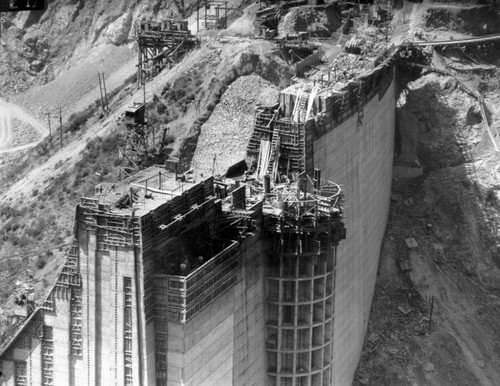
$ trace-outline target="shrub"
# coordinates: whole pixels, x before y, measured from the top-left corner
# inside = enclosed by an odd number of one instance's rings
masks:
[[[40,270],[44,268],[47,262],[45,257],[42,256],[38,256],[36,263],[36,268]]]
[[[76,113],[71,114],[66,125],[66,131],[73,133],[79,130],[84,126],[91,115],[95,112],[96,108],[92,105],[84,110]]]
[[[170,134],[169,134],[165,136],[163,143],[163,145],[167,146],[168,145],[175,142],[176,138],[174,135]]]
[[[157,105],[157,112],[162,115],[166,113],[167,107],[164,103],[160,101]]]

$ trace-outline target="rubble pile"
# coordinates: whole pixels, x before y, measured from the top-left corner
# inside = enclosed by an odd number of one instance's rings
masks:
[[[499,327],[498,291],[500,286],[498,257],[500,249],[498,239],[498,179],[496,172],[500,157],[493,147],[492,139],[486,132],[476,99],[457,86],[465,81],[470,89],[480,89],[482,97],[493,107],[498,103],[497,91],[498,81],[488,78],[490,93],[482,87],[477,75],[457,74],[453,77],[428,73],[407,84],[399,108],[413,119],[401,121],[398,113],[398,127],[402,142],[412,143],[411,156],[401,147],[396,162],[417,156],[416,163],[423,167],[424,175],[416,178],[394,178],[388,226],[382,249],[376,288],[365,345],[353,385],[381,384],[388,385],[432,384],[453,385],[498,384],[500,379],[496,359],[497,347],[494,343]],[[491,126],[495,127],[498,119],[494,113],[490,117]],[[480,347],[472,342],[484,342]]]
[[[283,17],[278,27],[278,32],[280,36],[292,35],[296,35],[300,32],[307,31],[310,36],[330,37],[332,33],[336,31],[341,26],[341,17],[333,7],[324,7],[320,8],[311,6],[293,8]]]
[[[259,76],[254,75],[240,77],[232,83],[224,94],[208,120],[202,127],[196,150],[193,159],[192,165],[197,174],[210,175],[224,174],[229,166],[245,158],[246,146],[253,132],[254,116],[254,110],[256,106],[261,105],[267,106],[275,104],[278,99],[279,89]]]
[[[35,142],[35,141],[39,140],[40,135],[34,128],[27,124],[13,117],[12,122],[13,129],[12,136],[9,141],[11,146],[17,146],[24,145]]]

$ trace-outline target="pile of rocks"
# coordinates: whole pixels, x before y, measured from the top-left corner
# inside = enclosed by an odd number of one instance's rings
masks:
[[[307,31],[310,36],[319,36],[328,37],[340,27],[341,23],[341,17],[333,7],[326,7],[304,6],[292,8],[282,19],[278,27],[278,32],[280,36],[292,35],[296,35],[300,32]]]
[[[15,118],[12,118],[12,135],[10,139],[10,147],[20,146],[32,143],[37,141],[40,139],[40,135],[34,128],[27,124]]]
[[[246,148],[253,131],[255,112],[255,107],[259,105],[268,106],[277,103],[279,92],[278,88],[257,75],[240,77],[231,84],[221,98],[210,117],[202,127],[192,164],[196,174],[211,175],[224,174],[229,166],[245,158]]]

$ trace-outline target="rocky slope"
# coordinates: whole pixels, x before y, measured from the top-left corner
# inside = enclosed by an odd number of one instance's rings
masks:
[[[133,42],[134,22],[141,17],[156,20],[172,15],[180,15],[183,11],[181,2],[176,1],[160,2],[153,0],[111,0],[106,2],[95,0],[54,0],[47,3],[47,9],[43,11],[8,13],[3,15],[0,58],[0,96],[21,92],[32,86],[46,83],[89,56],[96,47],[111,45],[118,46]],[[186,6],[193,2],[186,1]]]
[[[395,162],[409,175],[414,172],[423,174],[415,178],[394,178],[391,210],[381,255],[377,282],[364,349],[356,375],[355,385],[411,386],[430,385],[500,385],[500,346],[498,340],[500,313],[500,235],[498,225],[500,210],[500,177],[499,172],[500,156],[493,143],[500,144],[498,104],[500,100],[498,79],[500,60],[498,46],[483,46],[464,49],[449,49],[433,54],[432,67],[437,68],[438,74],[431,70],[415,71],[414,67],[399,72],[399,81],[403,83],[397,110],[398,141]],[[498,15],[484,7],[471,10],[460,9],[461,4],[455,3],[450,8],[425,10],[421,4],[406,8],[407,14],[419,16],[409,22],[412,28],[424,30],[424,38],[439,37],[444,30],[446,38],[461,37],[468,33],[484,34],[482,22],[498,19]],[[482,95],[486,117],[483,117],[478,99],[470,94]],[[486,120],[492,132],[491,137],[485,125]],[[443,69],[453,76],[442,75]],[[405,76],[413,77],[409,84]]]

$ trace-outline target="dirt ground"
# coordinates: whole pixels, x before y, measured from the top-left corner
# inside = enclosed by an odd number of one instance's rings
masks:
[[[423,171],[423,175],[415,178],[394,178],[389,221],[381,253],[377,283],[361,360],[355,375],[354,385],[464,385],[500,385],[500,342],[497,335],[500,330],[500,244],[499,219],[500,156],[485,128],[479,102],[463,86],[484,97],[487,118],[495,142],[500,145],[498,104],[500,100],[498,75],[499,51],[493,47],[476,50],[446,50],[433,55],[432,66],[451,72],[452,77],[425,71],[403,87],[398,100],[397,119],[398,132],[396,145],[395,164]],[[393,18],[394,41],[413,39],[418,33],[423,40],[445,40],[484,34],[484,22],[499,18],[486,7],[472,7],[467,3],[424,3],[405,2]]]
[[[413,179],[394,179],[389,223],[383,245],[375,295],[361,361],[356,374],[356,385],[500,385],[500,369],[498,332],[500,328],[500,267],[498,257],[500,242],[498,223],[500,204],[498,198],[499,180],[496,172],[500,159],[483,125],[478,102],[462,90],[454,78],[430,73],[408,84],[398,115],[398,124],[401,140],[396,160],[423,167],[424,176]],[[491,79],[491,72],[456,75],[471,87],[485,79]],[[498,101],[498,94],[483,91],[483,95],[495,105]],[[490,124],[497,124],[496,115],[490,117]],[[500,136],[495,135],[495,140],[500,144]],[[490,83],[491,90],[496,90],[495,85]]]

